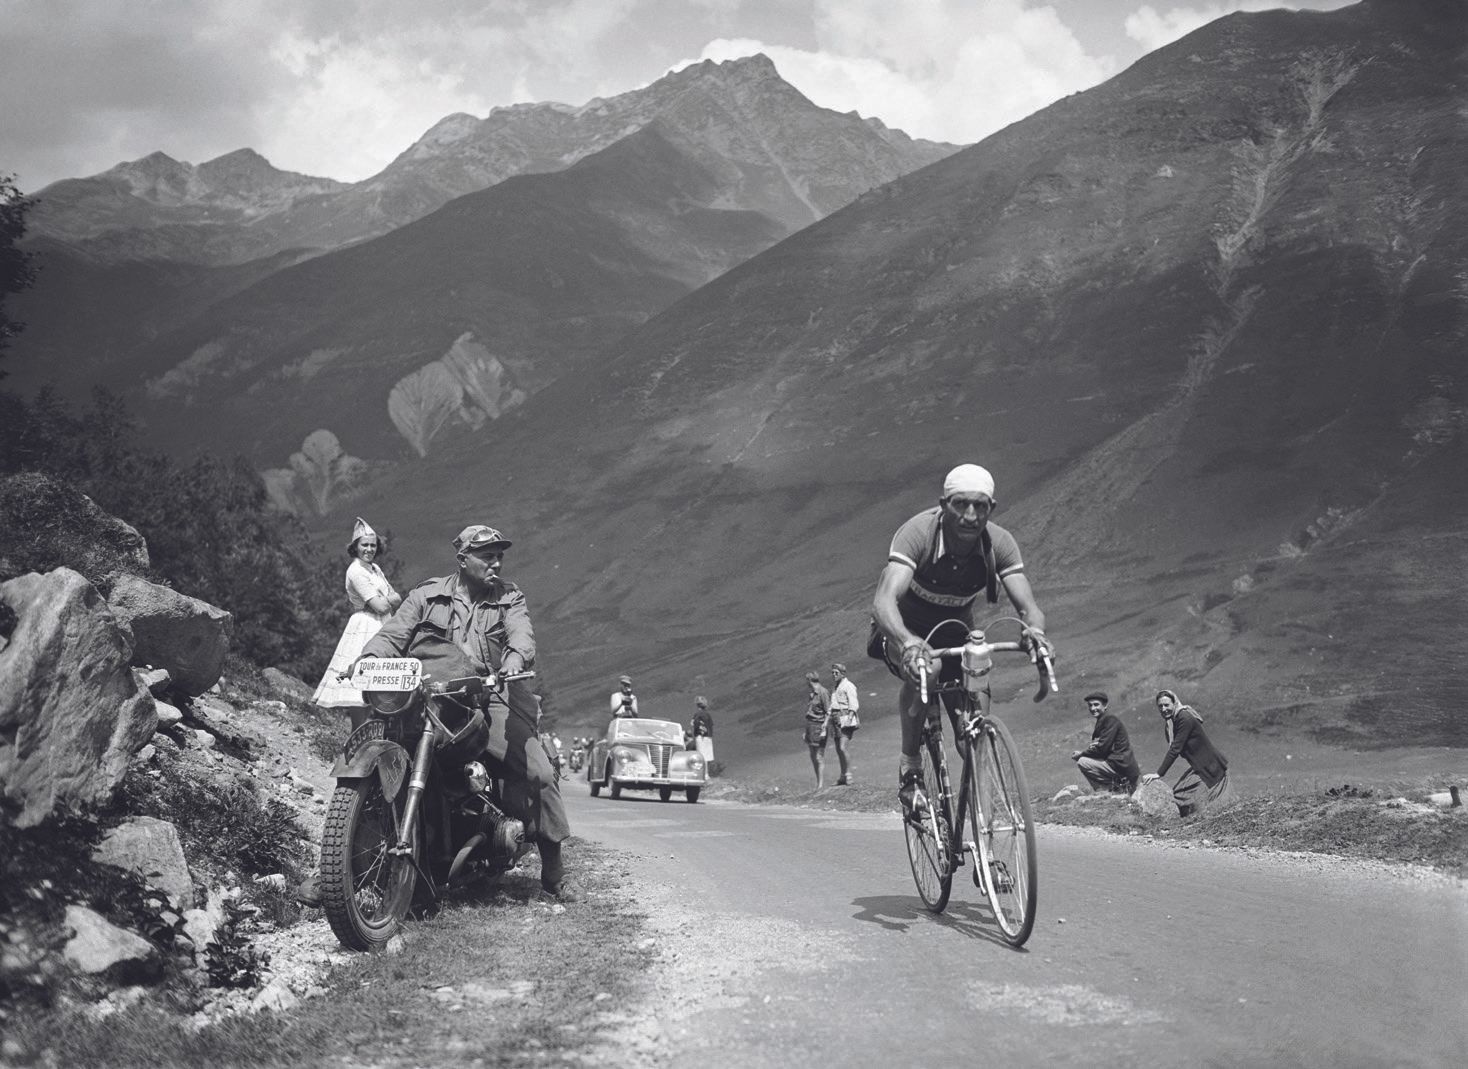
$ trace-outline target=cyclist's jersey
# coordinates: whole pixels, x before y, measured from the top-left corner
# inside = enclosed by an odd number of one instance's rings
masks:
[[[936,610],[948,610],[950,616],[960,611],[966,615],[970,606],[989,585],[989,568],[980,540],[967,555],[949,555],[941,524],[941,505],[910,518],[894,535],[887,560],[913,568],[914,575],[909,587],[898,599],[899,610],[907,620],[910,613],[927,618]],[[1024,567],[1015,538],[1002,527],[989,523],[987,528],[996,576],[1000,579],[1022,571]]]

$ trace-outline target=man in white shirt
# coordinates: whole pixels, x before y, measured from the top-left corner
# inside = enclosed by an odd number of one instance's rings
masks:
[[[638,716],[638,706],[637,699],[632,689],[632,679],[626,675],[622,675],[619,680],[620,689],[612,693],[610,700],[610,714],[613,718]]]
[[[848,743],[859,726],[859,701],[856,687],[846,676],[846,666],[840,663],[833,663],[830,668],[833,684],[831,695],[829,731],[833,735],[840,764],[840,774],[836,785],[850,785],[854,783],[848,753]]]

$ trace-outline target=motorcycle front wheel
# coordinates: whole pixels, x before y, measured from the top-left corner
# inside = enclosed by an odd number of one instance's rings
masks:
[[[396,933],[411,904],[417,874],[411,856],[390,853],[398,838],[398,823],[401,807],[385,800],[377,775],[336,786],[323,827],[320,879],[324,909],[331,929],[343,946],[355,950],[373,950],[386,944]],[[415,854],[417,850],[417,835],[413,836]]]

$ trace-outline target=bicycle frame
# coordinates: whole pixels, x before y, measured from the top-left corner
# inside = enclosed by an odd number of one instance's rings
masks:
[[[941,913],[947,902],[953,875],[967,857],[973,859],[973,883],[985,892],[1004,940],[1014,947],[1022,945],[1034,929],[1038,879],[1034,824],[1030,811],[1022,765],[1007,727],[991,713],[992,697],[987,677],[993,666],[993,652],[1027,652],[1041,674],[1037,702],[1056,690],[1052,663],[1043,645],[1028,649],[1019,642],[988,642],[981,630],[970,630],[960,621],[947,621],[937,626],[965,626],[965,644],[931,651],[937,660],[961,658],[962,672],[958,679],[940,679],[930,699],[928,665],[922,664],[918,679],[925,716],[921,745],[935,781],[928,786],[935,790],[926,810],[917,810],[905,818],[910,858],[920,894],[930,909]],[[955,799],[948,770],[942,723],[946,711],[962,766],[962,780]],[[931,842],[938,855],[915,849],[925,839]],[[918,864],[922,854],[928,856],[930,868]],[[936,889],[929,885],[929,874],[937,880]]]

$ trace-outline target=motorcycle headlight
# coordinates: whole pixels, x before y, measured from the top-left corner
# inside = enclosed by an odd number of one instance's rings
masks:
[[[412,704],[417,695],[417,691],[363,691],[363,698],[374,714],[381,716],[397,716],[406,711]]]

